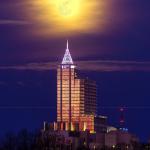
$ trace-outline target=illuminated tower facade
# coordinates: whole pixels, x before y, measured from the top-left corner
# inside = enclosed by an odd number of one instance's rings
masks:
[[[67,46],[66,50],[62,63],[58,66],[57,73],[57,122],[59,125],[61,129],[68,130],[74,130],[76,129],[82,131],[86,129],[90,129],[88,130],[93,131],[95,130],[95,126],[96,106],[96,82],[88,79],[83,79],[79,78],[76,68],[76,67],[73,62],[69,49],[68,44],[68,40],[67,42]]]

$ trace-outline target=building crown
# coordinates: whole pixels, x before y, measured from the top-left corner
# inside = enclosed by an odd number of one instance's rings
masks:
[[[67,46],[66,51],[63,58],[62,65],[73,65],[73,62],[69,49],[68,39],[67,41]]]

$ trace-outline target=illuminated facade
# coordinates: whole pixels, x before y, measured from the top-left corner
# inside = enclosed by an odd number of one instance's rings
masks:
[[[83,131],[87,129],[88,129],[92,132],[96,131],[95,130],[95,123],[96,117],[95,119],[96,113],[96,82],[88,79],[80,79],[78,76],[77,72],[76,67],[73,62],[68,46],[68,40],[67,42],[67,47],[62,63],[58,66],[57,73],[57,122],[58,128],[65,130],[76,130]]]

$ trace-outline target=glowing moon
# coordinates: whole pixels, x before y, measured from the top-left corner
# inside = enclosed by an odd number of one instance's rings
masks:
[[[81,33],[97,33],[97,29],[103,31],[106,26],[105,20],[106,21],[108,20],[104,18],[106,12],[107,15],[107,6],[109,6],[107,0],[41,0],[29,0],[29,2],[27,6],[31,6],[27,9],[27,13],[31,20],[35,22],[33,26],[34,26],[33,32],[36,34],[46,36],[52,35],[56,36],[60,36],[73,35]]]
[[[61,15],[66,16],[72,16],[78,13],[79,3],[79,1],[77,0],[59,0],[58,4],[58,8]]]

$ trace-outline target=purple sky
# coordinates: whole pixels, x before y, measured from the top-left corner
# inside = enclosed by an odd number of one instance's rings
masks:
[[[62,36],[61,34],[56,36],[54,35],[37,35],[32,32],[39,24],[34,20],[34,16],[30,17],[30,13],[28,9],[33,7],[28,1],[30,0],[25,1],[17,0],[1,0],[0,11],[0,60],[1,64],[25,63],[26,62],[47,62],[53,60],[60,60],[64,52],[66,39],[69,39],[71,52],[74,58],[79,59],[90,59],[94,60],[97,59],[114,60],[149,61],[150,57],[150,51],[149,53],[150,45],[149,39],[150,32],[150,28],[149,30],[150,23],[149,19],[150,15],[149,8],[150,4],[149,0],[144,0],[144,2],[141,0],[115,0],[111,3],[106,0],[106,4],[111,6],[107,7],[105,15],[101,18],[97,18],[97,20],[104,20],[106,26],[105,30],[101,30],[101,28],[96,29],[92,29],[88,32],[79,32],[76,34],[71,33]],[[42,30],[43,26],[41,26],[39,30]],[[93,22],[90,19],[89,22]],[[33,12],[35,11],[33,8]],[[54,20],[50,20],[51,22]]]
[[[105,12],[103,16],[95,15],[100,12],[95,8],[93,13],[91,15],[90,19],[86,18],[88,23],[97,22],[103,22],[103,29],[100,25],[95,28],[88,30],[83,25],[82,30],[77,30],[70,32],[68,23],[65,27],[66,34],[56,33],[58,26],[54,26],[54,18],[50,8],[50,14],[45,15],[50,15],[48,24],[44,24],[37,19],[40,15],[44,16],[43,8],[38,7],[35,3],[41,1],[37,0],[1,0],[0,5],[0,90],[0,102],[1,106],[36,106],[55,106],[56,98],[56,82],[55,71],[48,72],[55,69],[58,63],[60,63],[64,54],[66,46],[66,39],[69,39],[69,46],[73,59],[78,64],[78,68],[88,72],[87,74],[98,83],[99,101],[100,106],[117,106],[124,105],[132,108],[135,106],[142,106],[142,109],[132,109],[127,112],[127,127],[140,136],[144,141],[149,137],[150,129],[149,131],[150,121],[145,116],[150,113],[150,101],[149,87],[150,79],[150,27],[150,0],[104,0]],[[2,120],[1,127],[3,131],[20,129],[21,127],[25,127],[33,129],[40,126],[40,123],[44,120],[50,118],[51,121],[55,119],[51,115],[52,110],[35,110],[37,111],[11,110],[2,110],[1,116]],[[116,111],[112,113],[113,110],[105,110],[101,112],[107,114],[114,125],[117,121],[115,115]],[[11,127],[8,125],[11,121]],[[63,27],[61,27],[62,33],[63,31]],[[11,113],[13,117],[9,117]],[[147,122],[146,126],[143,122]],[[42,32],[43,30],[43,34],[38,34]],[[47,35],[45,31],[48,31]]]

